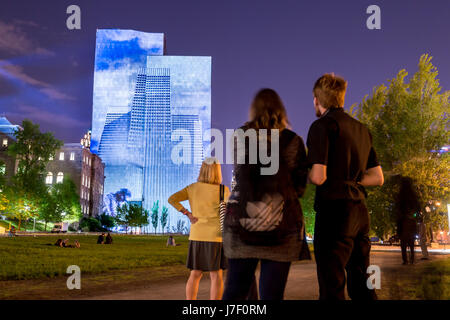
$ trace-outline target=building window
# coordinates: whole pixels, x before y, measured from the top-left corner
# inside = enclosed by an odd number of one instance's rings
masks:
[[[76,153],[72,152],[70,154],[70,159],[71,161],[75,160],[75,154]]]
[[[3,147],[7,147],[8,145],[8,140],[7,139],[3,139],[3,144],[2,142]]]
[[[87,199],[89,202],[90,198],[90,193],[88,191],[87,195]]]
[[[52,184],[53,182],[53,176],[52,172],[48,172],[48,173],[46,177],[46,184]]]
[[[59,160],[62,161],[64,161],[64,152],[60,152],[59,156]]]
[[[63,182],[64,174],[61,172],[60,172],[57,174],[57,178],[56,183],[61,183]]]

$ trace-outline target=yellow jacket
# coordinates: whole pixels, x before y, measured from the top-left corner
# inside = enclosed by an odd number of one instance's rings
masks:
[[[220,185],[216,184],[211,184],[200,182],[196,182],[175,193],[169,197],[168,201],[175,209],[179,211],[184,208],[180,202],[187,200],[189,200],[191,211],[194,217],[198,218],[198,220],[195,224],[191,224],[189,240],[197,241],[222,242],[222,234],[220,228],[219,213]],[[225,186],[224,195],[224,202],[228,199],[230,192],[227,186]]]

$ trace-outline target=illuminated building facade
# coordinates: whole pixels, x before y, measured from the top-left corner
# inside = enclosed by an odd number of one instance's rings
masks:
[[[113,203],[119,193],[128,201],[142,204],[144,208],[150,211],[157,200],[161,211],[162,206],[169,207],[169,221],[173,226],[180,217],[167,203],[168,196],[196,180],[204,153],[204,138],[204,131],[211,128],[211,57],[163,56],[163,38],[156,37],[152,34],[138,33],[128,30],[115,30],[114,36],[129,44],[130,48],[123,43],[116,46],[119,52],[111,51],[111,46],[104,42],[117,40],[107,39],[111,31],[105,36],[100,29],[97,33],[97,41],[104,44],[97,44],[94,90],[94,102],[91,150],[99,155],[105,163],[105,190],[106,212],[115,216],[118,203]],[[172,150],[181,140],[172,139],[174,131],[183,132],[189,136],[190,156],[189,162],[180,164],[172,162]],[[152,52],[143,48],[136,48],[136,44],[145,43],[139,38],[159,40],[153,44],[147,43],[147,47],[161,48]],[[101,98],[107,96],[110,90],[117,99]],[[108,48],[109,59],[101,48]]]

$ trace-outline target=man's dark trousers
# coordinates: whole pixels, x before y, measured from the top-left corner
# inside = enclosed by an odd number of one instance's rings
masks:
[[[342,200],[319,201],[316,207],[316,216],[314,240],[314,251],[317,267],[320,295],[320,300],[344,300],[345,296],[346,270],[347,272],[347,289],[351,300],[373,300],[377,298],[375,291],[367,288],[367,268],[370,262],[369,217],[364,201]]]

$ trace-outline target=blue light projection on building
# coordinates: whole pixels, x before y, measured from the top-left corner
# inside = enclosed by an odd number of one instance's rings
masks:
[[[150,211],[155,201],[159,201],[159,207],[165,206],[169,208],[169,227],[175,226],[180,217],[167,203],[168,197],[174,192],[196,180],[207,142],[203,139],[205,131],[211,128],[211,57],[162,56],[164,39],[163,34],[151,34],[127,30],[97,30],[96,64],[94,82],[93,121],[91,151],[99,154],[106,165],[104,193],[107,212],[112,215],[116,214],[112,198],[142,203],[143,207]],[[190,163],[174,164],[171,158],[172,147],[180,141],[172,141],[171,136],[174,130],[181,130],[189,134],[191,142],[191,156]]]

